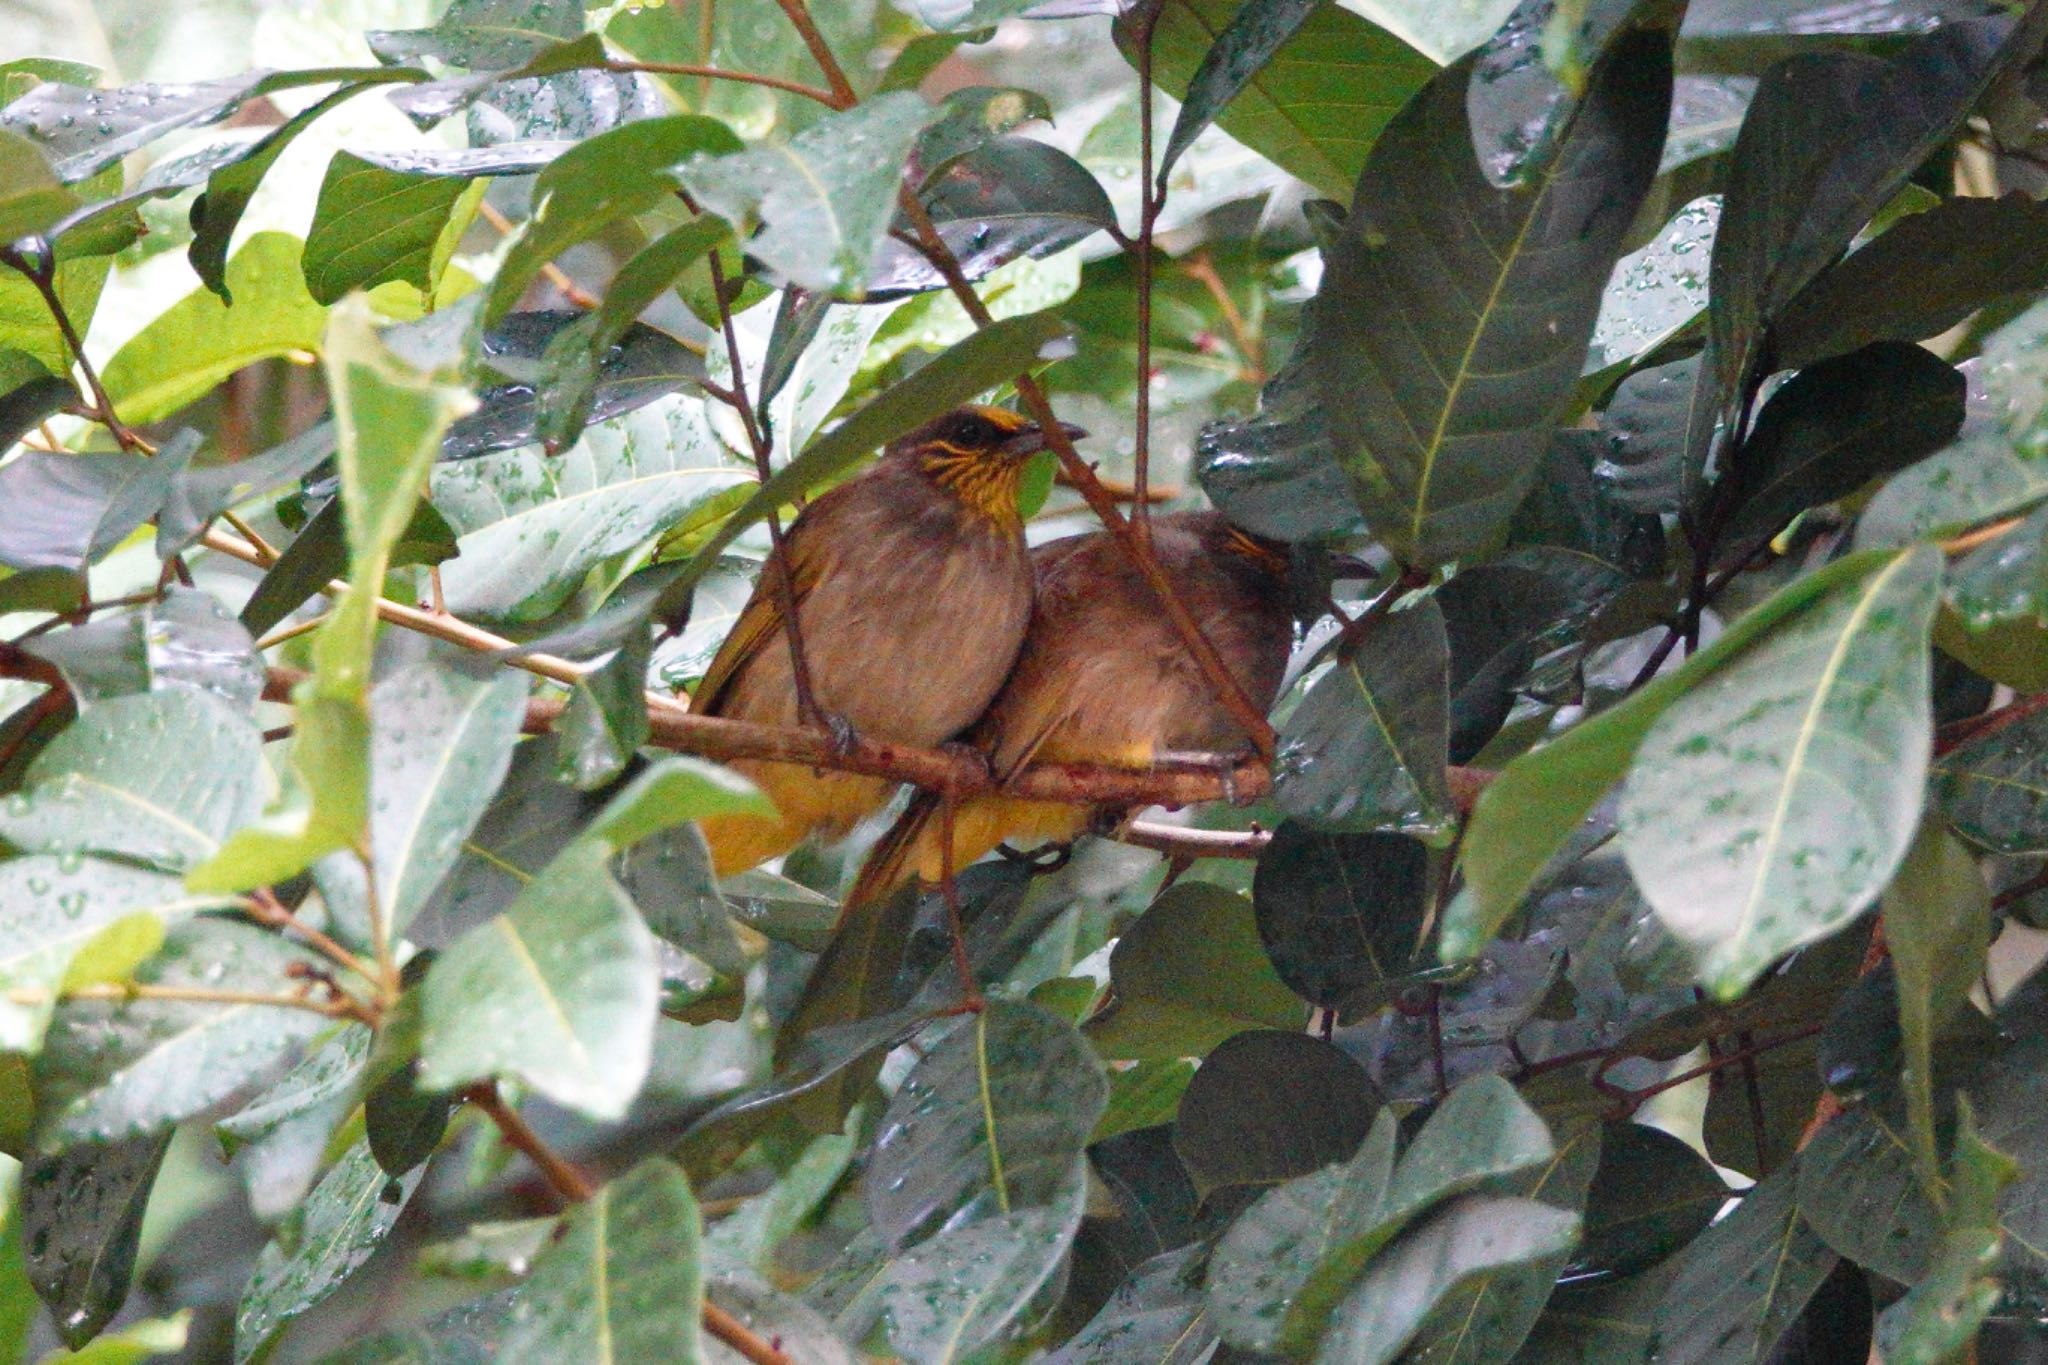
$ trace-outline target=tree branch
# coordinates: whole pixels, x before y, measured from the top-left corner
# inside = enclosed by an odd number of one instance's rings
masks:
[[[696,77],[705,81],[724,80],[772,88],[813,100],[831,107],[839,107],[830,91],[777,77],[704,65],[619,59],[607,60],[602,70],[619,74],[639,73]]]
[[[0,263],[13,268],[31,281],[54,320],[92,396],[98,419],[122,449],[133,452],[149,452],[149,446],[120,419],[98,373],[87,357],[80,336],[57,291],[55,284],[55,247],[45,239],[35,238],[38,248],[34,260],[19,249],[19,243],[0,247]]]

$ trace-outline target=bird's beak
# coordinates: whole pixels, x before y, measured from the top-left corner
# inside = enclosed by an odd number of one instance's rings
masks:
[[[999,453],[1010,458],[1024,458],[1046,448],[1048,444],[1047,434],[1039,425],[1033,424],[1023,428],[1003,442],[999,448]],[[1079,426],[1062,422],[1058,426],[1070,443],[1087,437],[1089,433]]]

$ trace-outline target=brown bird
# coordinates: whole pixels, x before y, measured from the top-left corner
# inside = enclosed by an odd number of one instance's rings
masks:
[[[887,446],[874,468],[809,502],[784,536],[807,670],[816,708],[837,727],[876,739],[927,746],[950,740],[981,715],[1010,671],[1021,645],[1031,609],[1032,578],[1017,500],[1022,464],[1045,445],[1045,432],[1018,413],[973,405],[955,410]],[[811,833],[836,838],[885,803],[894,786],[887,779],[742,759],[732,764],[775,802],[777,816],[721,816],[702,822],[717,875],[728,875],[790,850]],[[693,695],[693,711],[788,727],[804,723],[784,620],[785,594],[770,564]],[[1086,433],[1066,426],[1070,439]]]
[[[1145,770],[1160,753],[1193,750],[1233,753],[1250,747],[1250,739],[1219,699],[1135,568],[1109,534],[1101,532],[1047,543],[1033,552],[1037,599],[1017,666],[969,738],[989,754],[999,780],[1034,761],[1088,763]],[[1202,629],[1253,702],[1264,710],[1276,697],[1293,640],[1286,549],[1235,528],[1214,511],[1152,517],[1152,551]],[[1020,800],[993,794],[965,799],[954,812],[951,868],[962,869],[1006,840],[1070,842],[1103,813],[1072,804]],[[847,901],[849,908],[879,898],[912,875],[934,883],[945,871],[937,798],[924,792],[878,843]]]

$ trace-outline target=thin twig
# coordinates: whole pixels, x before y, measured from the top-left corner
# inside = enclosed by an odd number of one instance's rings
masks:
[[[586,310],[598,308],[602,301],[577,285],[552,261],[540,266],[540,274],[574,306]],[[501,212],[485,200],[479,200],[477,206],[478,214],[495,230],[502,235],[510,235],[516,226]]]
[[[1937,730],[1933,752],[1936,757],[1942,756],[1965,744],[1978,740],[2048,709],[2048,693],[2041,693],[2019,699],[2001,708],[1942,726]]]
[[[1098,476],[1096,481],[1108,497],[1120,503],[1135,501],[1139,495],[1134,485]],[[1155,505],[1173,502],[1183,496],[1184,490],[1177,486],[1152,485],[1146,490],[1145,501]],[[1080,486],[1063,467],[1054,472],[1054,485],[1071,489]]]
[[[1249,327],[1205,247],[1176,263],[1183,273],[1203,285],[1217,305],[1247,368],[1242,377],[1247,384],[1262,385],[1270,378],[1263,342]]]
[[[813,20],[803,0],[777,0],[780,6],[831,86],[832,102],[841,109],[850,108],[857,102],[857,95]]]
[[[611,59],[600,69],[619,74],[640,73],[702,78],[706,92],[711,81],[724,80],[772,88],[813,100],[828,106],[837,107],[830,91],[777,77],[705,65],[619,59]]]
[[[6,992],[9,1002],[21,1005],[41,1005],[57,999],[123,1001],[145,1000],[182,1003],[208,1003],[235,1006],[273,1007],[311,1012],[328,1017],[364,1021],[365,1008],[350,996],[326,1001],[306,996],[134,983],[98,983],[78,985],[55,991],[40,987],[17,987]]]
[[[1140,220],[1133,254],[1136,315],[1136,376],[1134,418],[1133,528],[1137,544],[1150,551],[1149,483],[1152,368],[1151,350],[1154,239],[1157,217],[1165,191],[1154,183],[1152,60],[1157,6],[1144,4],[1136,13],[1135,60],[1138,91],[1140,148]]]
[[[125,451],[154,454],[154,448],[144,441],[119,418],[112,400],[84,350],[82,340],[57,291],[55,283],[55,248],[49,242],[38,239],[40,248],[33,260],[17,249],[19,244],[0,246],[0,263],[15,269],[29,279],[43,300],[92,395],[97,419]]]
[[[220,514],[223,520],[271,564],[275,564],[282,555],[272,546],[247,522],[231,510],[225,510]]]
[[[371,965],[323,931],[306,923],[280,901],[270,888],[264,887],[253,892],[246,910],[256,921],[270,927],[288,929],[298,934],[312,947],[340,966],[369,982],[377,981],[377,973]]]

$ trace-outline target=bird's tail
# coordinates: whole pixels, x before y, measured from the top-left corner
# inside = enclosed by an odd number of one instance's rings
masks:
[[[906,808],[873,845],[842,905],[839,923],[843,923],[863,906],[883,900],[916,875],[919,850],[927,830],[935,826],[942,812],[942,798],[936,793],[921,789],[915,792]]]
[[[842,921],[861,906],[880,901],[912,879],[937,885],[946,869],[945,824],[942,799],[935,793],[919,790],[907,808],[876,843],[848,895],[841,916]],[[1085,830],[1089,813],[1086,807],[1053,802],[1019,800],[985,793],[960,803],[953,812],[950,865],[956,875],[1007,840],[1070,842]]]

